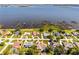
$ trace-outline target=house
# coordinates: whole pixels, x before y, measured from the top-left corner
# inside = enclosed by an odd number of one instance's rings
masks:
[[[73,48],[73,44],[71,43],[70,43],[63,44],[66,46],[64,47]]]
[[[61,34],[58,32],[55,33],[56,36],[60,36]]]
[[[79,34],[78,32],[73,32],[71,33],[75,36],[78,36]]]
[[[19,48],[21,45],[22,44],[18,41],[16,42],[14,42],[13,47],[15,48]]]
[[[9,35],[12,34],[10,31],[4,30],[0,30],[0,34],[4,37]]]
[[[74,42],[74,45],[78,47],[79,47],[79,43],[78,42]]]
[[[24,43],[24,47],[27,48],[32,46],[33,44],[33,42],[26,42],[28,43]]]
[[[8,43],[8,44],[13,45],[15,43],[9,42]]]
[[[50,33],[43,32],[45,33],[43,33],[44,37],[51,35],[50,34]]]
[[[18,36],[20,32],[18,30],[17,32],[16,30],[15,35]]]
[[[28,36],[32,34],[30,32],[26,32],[25,31],[24,36]]]
[[[38,41],[36,42],[37,48],[38,50],[39,48],[42,52],[47,46],[44,42],[43,44],[43,40],[42,42]]]
[[[0,44],[4,41],[0,40]]]
[[[34,36],[37,36],[41,34],[38,32],[32,32],[33,37]]]

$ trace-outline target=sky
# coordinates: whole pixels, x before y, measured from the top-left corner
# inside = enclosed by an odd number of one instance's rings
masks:
[[[55,20],[53,21],[58,20],[64,20],[69,21],[74,20],[78,22],[79,22],[79,6],[60,6],[46,5],[32,5],[34,6],[24,7],[0,7],[0,23],[9,23],[13,21],[19,20],[23,21],[28,20],[34,20],[34,19],[38,20],[42,19],[40,20],[46,20],[44,19],[52,21]]]

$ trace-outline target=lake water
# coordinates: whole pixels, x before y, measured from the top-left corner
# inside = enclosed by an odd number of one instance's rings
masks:
[[[32,5],[34,6],[26,7],[0,7],[0,23],[12,23],[14,20],[16,22],[18,20],[22,21],[31,20],[35,20],[33,19],[38,20],[49,20],[53,22],[54,21],[58,20],[62,20],[69,21],[74,20],[78,22],[79,22],[79,6],[61,6],[47,5],[40,5],[36,6],[38,5]]]

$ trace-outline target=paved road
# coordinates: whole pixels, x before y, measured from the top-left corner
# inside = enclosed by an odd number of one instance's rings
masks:
[[[4,50],[8,47],[9,44],[5,44],[7,45],[0,51],[0,54],[2,54]],[[12,42],[13,41],[12,38],[14,35],[14,34],[10,37],[10,41],[8,42]]]
[[[5,38],[8,39],[9,39],[10,44],[13,40],[19,39],[22,40],[24,35],[21,36],[21,38],[13,38],[14,34],[9,38]],[[31,38],[24,38],[24,40],[49,40],[50,39],[45,39],[41,38],[43,39],[37,38],[39,39],[34,39],[34,36],[33,39]],[[0,53],[1,55],[6,48],[7,48],[9,44],[5,44],[7,45],[0,51]],[[1,39],[6,39],[4,38],[0,38]]]

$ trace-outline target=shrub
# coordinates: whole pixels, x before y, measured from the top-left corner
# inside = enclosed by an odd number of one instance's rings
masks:
[[[33,55],[33,51],[31,48],[29,49],[25,52],[25,55]]]
[[[59,55],[64,54],[64,51],[62,46],[58,46],[54,48],[54,55]]]
[[[0,46],[4,46],[5,43],[3,41],[0,45]]]
[[[76,47],[72,48],[72,50],[70,52],[71,55],[79,55],[79,48],[77,47]]]
[[[48,39],[52,39],[54,37],[50,35],[47,36]]]
[[[41,52],[45,52],[47,54],[53,54],[53,48],[50,46],[48,46],[45,48],[46,49]]]
[[[38,48],[34,45],[32,46],[26,50],[25,54],[28,55],[37,55],[39,52],[40,51],[36,49]]]

